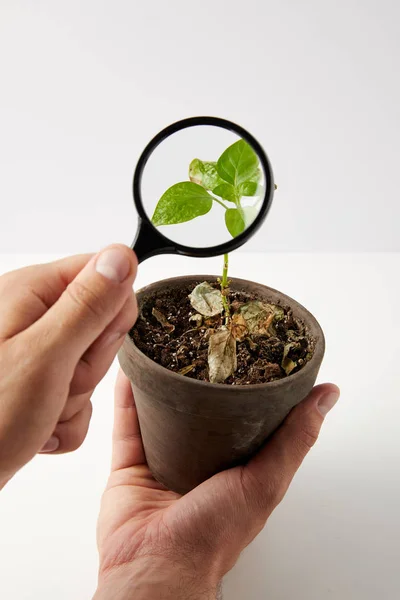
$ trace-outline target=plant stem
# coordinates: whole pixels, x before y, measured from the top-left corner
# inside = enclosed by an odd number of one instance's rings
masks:
[[[221,285],[221,289],[225,289],[228,285],[228,272],[229,262],[229,258],[228,254],[224,254],[223,274],[222,277]]]
[[[243,208],[240,201],[241,199],[241,197],[237,196],[235,202],[236,206],[239,212],[241,217],[242,217],[244,224],[245,222],[245,218]]]
[[[222,273],[221,288],[222,298],[225,316],[225,325],[228,325],[230,317],[230,309],[228,300],[224,292],[228,286],[228,274],[229,258],[228,254],[224,254],[223,275]]]
[[[213,200],[220,204],[225,210],[229,210],[227,209],[230,208],[221,201],[217,198],[213,196]]]

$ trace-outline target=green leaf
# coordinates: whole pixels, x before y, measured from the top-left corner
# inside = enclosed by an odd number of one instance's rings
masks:
[[[192,182],[182,182],[174,185],[167,190],[160,199],[157,205],[152,218],[152,223],[156,226],[183,223],[205,214],[209,212],[213,204],[213,200],[209,193],[201,186]]]
[[[231,208],[226,210],[225,215],[225,220],[226,226],[228,230],[232,237],[236,237],[244,231],[255,219],[258,213],[258,209],[255,207],[250,206],[239,209],[235,208],[235,209]]]
[[[189,180],[200,185],[207,190],[212,191],[219,185],[224,182],[223,181],[218,174],[217,169],[217,162],[204,162],[198,159],[194,159],[189,166]]]
[[[259,182],[261,178],[261,171],[258,167],[257,169],[252,177],[239,185],[238,190],[240,196],[254,196],[257,191]]]
[[[235,189],[231,184],[224,182],[223,182],[212,190],[213,193],[221,198],[232,202],[236,202],[236,198],[237,196],[235,190]]]
[[[256,182],[251,181],[247,181],[240,184],[239,189],[240,196],[254,196],[256,193],[258,185]]]
[[[239,140],[225,150],[218,160],[217,165],[217,170],[220,177],[237,188],[242,183],[251,180],[255,175],[257,171],[259,163],[257,155],[248,143],[243,140]]]
[[[227,209],[225,213],[225,220],[226,226],[228,230],[232,237],[236,237],[242,233],[245,229],[245,223],[242,215],[239,209],[235,209]]]

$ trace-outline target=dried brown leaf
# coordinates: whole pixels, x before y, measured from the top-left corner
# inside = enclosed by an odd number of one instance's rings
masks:
[[[199,313],[204,316],[211,317],[223,313],[223,298],[220,290],[214,288],[207,282],[203,282],[195,287],[193,291],[189,296],[192,307]]]
[[[239,300],[234,300],[231,304],[231,309],[233,313],[238,312],[239,312],[239,309],[246,303],[242,302],[238,301]]]
[[[153,307],[152,312],[153,315],[156,319],[162,326],[165,330],[171,333],[175,330],[175,326],[169,322],[165,315],[159,310],[157,308]]]
[[[188,374],[190,372],[194,369],[195,365],[193,364],[192,364],[185,367],[178,371],[179,374],[184,375]]]
[[[258,346],[250,337],[247,337],[246,340],[251,351],[253,351],[257,350]]]
[[[249,332],[252,335],[272,336],[276,334],[274,323],[280,320],[284,315],[283,309],[277,305],[264,303],[260,301],[256,300],[247,303],[240,307],[239,312],[245,319]]]
[[[203,320],[203,316],[200,314],[197,313],[191,316],[190,315],[189,321],[195,323],[197,327],[200,327],[202,324]]]
[[[292,342],[289,343],[284,346],[284,351],[281,365],[284,370],[285,370],[286,375],[288,375],[297,367],[297,363],[288,357],[289,352],[296,344]]]
[[[232,317],[232,321],[231,328],[232,334],[235,339],[240,342],[244,340],[248,335],[249,331],[245,320],[242,314],[238,313],[234,313]]]
[[[208,355],[209,375],[210,383],[223,383],[229,376],[233,374],[237,367],[236,346],[236,341],[231,332],[228,328],[224,326],[211,336],[210,335]]]
[[[282,367],[285,371],[286,375],[288,375],[296,368],[297,364],[288,357],[284,357],[282,361]]]

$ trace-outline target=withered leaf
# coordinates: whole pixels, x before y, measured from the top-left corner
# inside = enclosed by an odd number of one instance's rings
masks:
[[[253,335],[270,335],[268,329],[274,318],[274,314],[272,305],[266,304],[260,301],[251,301],[240,307],[240,313],[243,317],[246,323],[249,333]]]
[[[242,314],[238,313],[234,313],[232,317],[232,321],[231,328],[232,334],[235,339],[240,342],[244,340],[247,336],[249,332],[246,322]]]
[[[211,383],[221,383],[226,380],[229,376],[233,374],[237,367],[236,346],[236,341],[231,332],[227,327],[223,326],[217,332],[210,336],[208,355],[209,377]]]
[[[247,337],[246,339],[249,347],[251,351],[253,351],[257,350],[258,346],[250,337]]]
[[[184,367],[177,372],[182,375],[186,375],[187,374],[193,370],[195,365],[193,364]]]
[[[208,328],[218,328],[222,323],[221,315],[216,315],[216,316],[205,318],[203,322],[204,326]]]
[[[197,327],[200,327],[202,324],[203,318],[201,314],[200,314],[197,313],[191,316],[190,316],[189,320],[190,322],[194,322]]]
[[[296,345],[292,342],[285,345],[284,350],[281,366],[285,371],[286,375],[289,375],[296,367],[297,365],[298,364],[288,357],[288,354],[291,349],[291,348],[295,346]]]
[[[165,330],[171,333],[175,330],[175,326],[169,322],[164,314],[159,310],[157,308],[153,307],[152,312],[153,315],[156,319],[162,326]]]
[[[214,288],[207,282],[203,282],[195,287],[193,291],[189,296],[192,307],[200,314],[209,317],[214,316],[223,312],[223,301],[221,291]]]
[[[282,361],[282,367],[287,375],[288,375],[296,368],[297,364],[288,357],[284,357]]]
[[[241,307],[246,303],[235,300],[231,303],[231,309],[233,313],[234,313],[238,312]]]
[[[248,330],[251,335],[257,335],[268,336],[275,335],[276,331],[274,327],[274,323],[280,320],[284,317],[284,310],[279,306],[266,303],[256,300],[247,303],[240,307],[239,312],[245,320]]]

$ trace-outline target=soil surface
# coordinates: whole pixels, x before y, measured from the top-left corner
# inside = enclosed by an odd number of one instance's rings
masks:
[[[193,290],[194,284],[186,288],[167,290],[151,298],[146,299],[141,303],[139,317],[129,334],[138,348],[147,356],[164,367],[188,377],[208,382],[208,348],[210,335],[223,324],[221,316],[206,318],[200,327],[189,318],[197,313],[191,305],[188,296]],[[260,384],[284,378],[301,369],[312,356],[315,343],[303,322],[293,315],[289,306],[280,305],[284,312],[284,318],[275,324],[276,336],[250,336],[241,342],[237,342],[237,371],[223,383],[233,385]],[[254,295],[240,290],[230,289],[227,297],[233,312],[243,304],[253,300],[271,302],[269,298]],[[297,366],[287,375],[281,365],[283,359],[285,346],[291,343],[287,357],[295,362]],[[219,287],[215,282],[210,282],[213,287]],[[160,318],[165,320],[164,325],[159,322]]]

